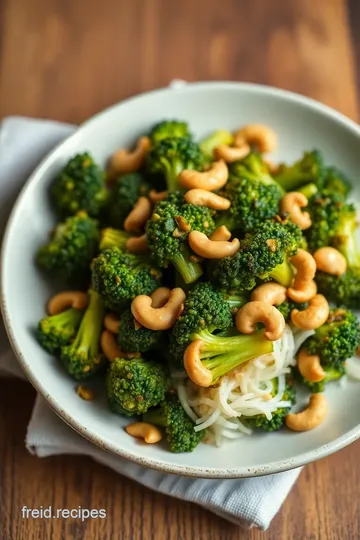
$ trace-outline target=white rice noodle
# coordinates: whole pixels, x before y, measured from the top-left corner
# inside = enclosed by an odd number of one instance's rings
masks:
[[[250,435],[253,431],[242,423],[242,419],[260,414],[264,414],[270,421],[273,413],[280,407],[290,407],[290,402],[282,400],[286,382],[285,376],[290,370],[290,366],[295,364],[295,350],[314,332],[296,331],[295,340],[291,329],[287,324],[282,338],[274,343],[274,352],[253,359],[222,378],[219,386],[208,389],[200,389],[190,382],[177,381],[179,398],[186,412],[196,422],[195,431],[207,429],[207,439],[220,447],[224,439],[232,439],[237,438],[245,434]],[[275,396],[271,396],[272,386],[272,381],[276,377],[278,381],[278,390]]]

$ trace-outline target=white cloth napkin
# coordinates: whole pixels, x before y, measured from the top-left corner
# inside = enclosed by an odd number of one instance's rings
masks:
[[[294,470],[264,477],[234,480],[212,480],[196,479],[166,474],[145,468],[108,453],[93,445],[79,435],[58,418],[48,406],[41,396],[37,396],[35,405],[26,435],[26,446],[30,452],[40,457],[44,457],[57,454],[84,454],[153,490],[184,500],[191,501],[238,525],[245,527],[257,526],[262,529],[266,529],[279,509],[297,478],[301,469]],[[9,212],[18,192],[36,165],[50,149],[74,131],[74,126],[54,122],[16,117],[4,118],[0,128],[0,236],[2,234]],[[25,377],[10,348],[3,326],[0,320],[0,374]]]

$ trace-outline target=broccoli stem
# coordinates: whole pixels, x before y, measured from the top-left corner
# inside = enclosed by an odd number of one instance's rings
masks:
[[[222,227],[220,226],[225,226],[229,231],[233,231],[236,227],[236,219],[227,211],[223,211],[216,220],[215,227],[216,229]]]
[[[294,268],[292,266],[288,261],[284,261],[284,262],[277,266],[269,273],[269,277],[273,279],[282,285],[286,287],[291,287],[295,274]]]
[[[182,162],[175,160],[170,161],[163,159],[161,161],[163,165],[165,171],[165,175],[167,186],[167,191],[171,192],[179,190],[179,186],[177,180],[178,175],[180,174],[183,169]]]
[[[125,231],[119,230],[112,228],[106,228],[101,231],[100,251],[117,246],[121,249],[126,249],[126,245],[127,241],[131,236],[130,234]]]
[[[343,218],[339,227],[336,233],[335,240],[335,246],[345,257],[350,268],[360,267],[360,254],[359,249],[357,243],[356,235],[357,225],[355,217],[356,216],[351,214],[351,216]]]
[[[294,171],[292,169],[288,170],[285,169],[284,171],[277,175],[275,177],[276,182],[282,187],[284,191],[288,192],[295,191],[299,191],[299,188],[306,183],[308,179],[308,173],[301,174],[301,172],[294,174]]]
[[[165,420],[163,416],[160,408],[155,408],[150,410],[149,410],[144,414],[142,416],[142,421],[153,424],[160,427],[166,427]]]
[[[176,269],[180,274],[186,284],[191,283],[195,281],[203,274],[203,270],[200,264],[189,259],[190,255],[186,248],[184,248],[171,260]]]
[[[318,192],[318,188],[315,183],[310,183],[306,185],[303,185],[305,186],[299,188],[297,191],[303,194],[309,199]]]
[[[233,144],[234,138],[233,134],[226,130],[217,130],[201,141],[200,146],[203,153],[210,157],[213,157],[213,152],[216,147],[220,145],[227,145],[231,146]]]
[[[83,353],[87,356],[91,356],[95,357],[98,353],[100,334],[102,330],[102,325],[105,309],[100,295],[92,289],[89,293],[90,298],[88,307],[81,322],[78,333],[76,337],[75,343],[77,346],[78,352]]]
[[[238,366],[254,358],[273,352],[273,342],[264,338],[264,332],[260,331],[250,335],[244,335],[240,334],[233,337],[226,337],[219,335],[213,335],[207,329],[196,334],[193,338],[199,339],[203,342],[203,346],[200,355],[203,364],[206,368],[211,370],[213,375],[213,382]]]
[[[228,304],[231,309],[235,309],[233,308],[239,309],[249,301],[249,299],[247,295],[232,295],[224,294],[224,298],[225,300]]]

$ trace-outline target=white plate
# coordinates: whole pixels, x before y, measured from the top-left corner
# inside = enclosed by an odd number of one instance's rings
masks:
[[[54,224],[54,216],[48,202],[47,189],[51,180],[68,159],[78,152],[89,150],[100,164],[104,164],[109,155],[119,147],[132,145],[139,135],[147,132],[153,123],[165,118],[187,119],[197,137],[202,137],[217,128],[235,129],[247,123],[260,122],[270,125],[277,132],[279,139],[278,150],[271,157],[275,160],[294,161],[305,150],[317,148],[323,152],[328,164],[338,165],[353,179],[355,197],[359,196],[360,146],[360,131],[358,126],[338,113],[316,102],[291,93],[257,85],[234,83],[201,83],[191,84],[179,89],[165,89],[138,96],[107,109],[84,124],[44,160],[30,178],[20,195],[9,220],[2,248],[2,311],[12,346],[28,378],[49,404],[67,423],[86,438],[109,451],[141,464],[165,471],[186,475],[217,478],[254,476],[277,472],[297,467],[335,452],[358,438],[360,433],[360,383],[346,382],[346,389],[333,382],[326,391],[331,406],[327,420],[315,431],[296,433],[286,430],[271,434],[259,434],[226,444],[220,449],[202,444],[191,454],[172,454],[162,445],[144,445],[125,433],[126,419],[113,414],[108,410],[104,393],[100,392],[97,400],[89,402],[79,399],[74,390],[75,384],[65,373],[57,361],[45,353],[34,338],[33,331],[38,321],[44,314],[45,302],[55,290],[41,277],[34,264],[34,255],[38,247],[47,240],[49,231]]]

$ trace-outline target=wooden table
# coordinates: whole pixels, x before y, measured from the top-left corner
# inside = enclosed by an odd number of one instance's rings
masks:
[[[356,84],[360,66],[360,4],[355,0],[211,0],[83,0],[0,0],[0,117],[13,114],[55,119],[78,123],[105,107],[130,95],[165,85],[174,77],[192,80],[234,80],[264,83],[296,91],[317,99],[356,119],[358,98]],[[127,540],[169,539],[173,540],[298,539],[342,540],[359,538],[360,525],[359,464],[360,441],[333,456],[306,467],[281,510],[266,533],[255,530],[245,532],[198,507],[156,494],[83,457],[57,457],[40,460],[29,455],[24,448],[24,435],[35,395],[30,385],[23,382],[2,380],[0,384],[0,540],[68,539]],[[36,507],[50,504],[59,508],[74,508],[80,505],[89,508],[106,508],[110,517],[104,520],[22,520],[21,506]]]

